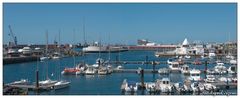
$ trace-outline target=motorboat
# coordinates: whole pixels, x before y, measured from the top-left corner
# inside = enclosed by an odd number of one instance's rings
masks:
[[[147,82],[149,83],[145,83],[145,85],[147,92],[151,93],[155,91],[156,91],[156,83],[152,82]]]
[[[205,90],[210,91],[214,91],[218,88],[216,86],[210,83],[205,83],[203,84],[205,89]]]
[[[46,56],[42,56],[41,58],[40,56],[40,61],[44,61],[50,59],[50,58]]]
[[[207,69],[207,74],[211,75],[215,75],[216,73],[214,69]]]
[[[170,72],[169,68],[160,68],[158,71],[159,74],[169,74]]]
[[[195,82],[191,84],[191,89],[192,87],[193,92],[202,92],[204,89],[204,85],[202,83],[198,82]]]
[[[192,57],[189,55],[185,55],[184,58],[186,59],[190,59]]]
[[[191,87],[191,81],[188,79],[187,78],[184,82],[183,87],[185,92],[192,92],[193,91]]]
[[[32,49],[29,47],[23,47],[22,50],[22,54],[28,56],[32,54]]]
[[[181,68],[181,73],[184,74],[189,74],[190,73],[189,66],[185,64],[185,66],[184,64]]]
[[[12,57],[17,57],[21,54],[20,53],[17,49],[14,49],[10,48],[9,50],[8,48],[7,55],[10,55]]]
[[[86,75],[93,75],[97,73],[97,71],[94,67],[90,66],[89,65],[85,72]]]
[[[190,75],[189,79],[193,81],[197,81],[201,80],[200,75],[201,71],[197,69],[194,69],[190,70]]]
[[[225,64],[221,62],[218,62],[216,66],[215,65],[214,70],[217,72],[215,73],[223,74],[227,72],[227,68],[223,65]]]
[[[104,75],[109,74],[109,72],[107,68],[105,67],[101,67],[99,68],[97,73],[100,75]]]
[[[212,83],[216,82],[215,76],[213,75],[206,75],[206,79],[203,80],[208,83]]]
[[[59,59],[61,57],[60,53],[56,52],[54,52],[52,58],[53,59]]]
[[[174,86],[177,91],[181,93],[181,92],[185,92],[184,86],[183,83],[179,82],[178,83],[174,83]]]
[[[70,84],[70,82],[65,81],[61,80],[61,81],[55,83],[53,87],[55,90],[65,88],[69,86]]]
[[[138,89],[137,83],[133,81],[127,81],[125,78],[124,80],[121,88],[127,93],[136,93]]]
[[[172,62],[171,66],[170,64],[169,67],[170,71],[171,69],[171,72],[180,72],[180,69],[179,62]]]
[[[88,66],[82,63],[78,64],[76,67],[72,68],[65,68],[61,73],[61,74],[66,75],[76,75],[83,74],[86,69],[86,66]]]
[[[237,65],[237,61],[238,60],[232,59],[228,62],[232,65]]]
[[[172,92],[172,86],[170,82],[170,79],[168,78],[162,78],[161,80],[157,79],[156,84],[157,88],[159,88],[162,93],[167,93]]]
[[[229,74],[233,74],[237,73],[237,66],[235,65],[231,65],[230,67],[229,65],[228,72]]]

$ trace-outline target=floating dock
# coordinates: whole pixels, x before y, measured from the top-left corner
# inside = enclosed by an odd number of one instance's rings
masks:
[[[4,66],[6,64],[8,64],[20,63],[27,62],[36,61],[40,58],[36,56],[27,56],[25,57],[5,57],[3,58],[3,62]]]

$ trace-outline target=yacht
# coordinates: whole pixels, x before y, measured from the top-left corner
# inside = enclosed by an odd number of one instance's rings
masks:
[[[29,47],[23,47],[22,52],[23,55],[30,56],[32,53],[32,49]]]
[[[104,75],[109,74],[109,72],[107,68],[106,67],[102,67],[98,69],[98,74],[100,75]]]
[[[212,84],[208,83],[204,83],[203,85],[204,85],[205,90],[210,91],[214,91],[218,88]]]
[[[20,53],[17,49],[13,49],[12,48],[8,49],[7,54],[11,56],[12,57],[17,57],[21,54]]]
[[[54,52],[52,58],[53,59],[59,59],[61,57],[60,53],[56,52]]]
[[[193,91],[191,87],[191,81],[189,79],[185,79],[184,82],[183,87],[185,92],[192,92]]]
[[[217,72],[215,73],[223,74],[227,72],[227,68],[223,65],[225,64],[221,62],[218,62],[216,66],[215,65],[214,70]]]
[[[123,83],[121,88],[127,93],[136,93],[138,89],[137,83],[133,81],[128,81],[128,83],[126,79],[124,79]]]
[[[190,70],[190,75],[189,79],[193,81],[197,81],[201,80],[200,75],[201,71],[197,69],[194,69]]]
[[[169,68],[160,68],[158,71],[159,74],[169,74],[170,72]]]
[[[171,66],[170,64],[169,67],[172,73],[173,72],[180,72],[180,69],[179,62],[172,62]]]
[[[203,80],[208,83],[212,83],[216,82],[215,76],[213,75],[206,75],[207,78]]]
[[[155,91],[156,89],[156,83],[150,82],[146,83],[145,84],[145,85],[147,92],[151,93]]]
[[[164,78],[160,80],[158,78],[156,84],[157,88],[160,88],[160,91],[164,93],[167,93],[172,92],[172,84],[170,83],[170,79],[168,78]]]
[[[86,75],[95,75],[93,74],[97,73],[97,71],[94,67],[90,66],[89,65],[85,72]]]
[[[185,64],[185,66],[184,64],[181,68],[181,73],[184,74],[189,74],[190,73],[189,66]]]

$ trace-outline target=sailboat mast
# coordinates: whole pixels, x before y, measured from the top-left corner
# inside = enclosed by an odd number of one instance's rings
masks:
[[[83,17],[83,35],[84,39],[83,37],[84,41],[84,47],[86,45],[85,32],[85,17]]]
[[[108,55],[109,57],[108,58],[110,63],[110,33],[108,33],[108,53],[109,51]]]
[[[75,42],[75,29],[73,29],[73,52],[75,48],[75,44],[74,46]],[[75,54],[73,54],[74,65],[75,67]]]
[[[61,30],[59,28],[59,35],[58,44],[59,48],[58,46],[59,53],[60,57],[59,55],[58,64],[58,70],[60,70],[60,65],[61,53],[61,49],[60,51],[61,47],[60,40],[61,35],[60,37]],[[58,78],[60,81],[60,74],[58,74]]]
[[[48,54],[48,29],[46,32],[46,54]],[[46,79],[49,79],[48,74],[48,61],[46,61]]]

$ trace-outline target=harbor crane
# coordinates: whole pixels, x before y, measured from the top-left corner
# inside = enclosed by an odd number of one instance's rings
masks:
[[[8,26],[10,31],[9,35],[12,39],[12,42],[9,43],[10,46],[16,46],[17,44],[17,37],[15,36],[11,27],[11,25]]]

